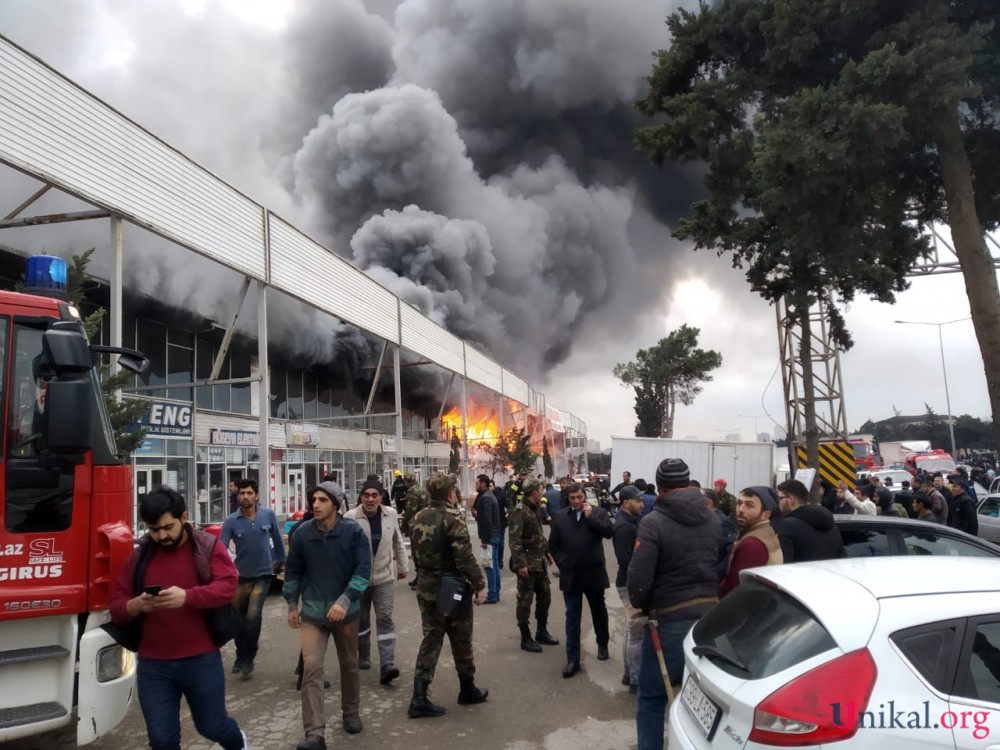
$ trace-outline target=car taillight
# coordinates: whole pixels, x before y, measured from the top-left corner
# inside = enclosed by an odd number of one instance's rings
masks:
[[[754,714],[754,725],[748,740],[765,745],[787,747],[806,746],[845,740],[854,736],[858,728],[858,716],[866,709],[876,681],[877,669],[867,648],[843,655],[800,676],[775,691],[756,706]]]

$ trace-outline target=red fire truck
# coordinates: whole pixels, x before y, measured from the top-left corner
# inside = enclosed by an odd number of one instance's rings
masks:
[[[848,439],[849,444],[853,447],[855,464],[857,471],[872,470],[882,467],[882,459],[876,451],[874,441],[871,436],[853,436]]]
[[[78,744],[88,744],[116,726],[125,717],[134,691],[134,655],[119,646],[99,627],[108,620],[109,588],[133,549],[131,510],[133,499],[131,467],[118,456],[95,365],[102,353],[119,353],[119,365],[139,374],[149,365],[141,355],[131,350],[89,345],[77,310],[65,299],[66,265],[61,259],[37,256],[28,260],[24,293],[0,292],[0,407],[5,415],[0,471],[0,743],[71,724],[76,710]]]

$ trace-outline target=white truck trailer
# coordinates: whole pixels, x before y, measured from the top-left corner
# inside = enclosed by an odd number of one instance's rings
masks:
[[[656,466],[665,458],[680,458],[690,466],[691,478],[700,482],[703,487],[710,488],[716,478],[726,479],[729,492],[736,494],[745,487],[757,485],[773,486],[775,470],[775,445],[771,443],[624,437],[612,436],[611,486],[619,482],[623,471],[629,471],[633,479],[642,478],[651,483],[655,481]]]

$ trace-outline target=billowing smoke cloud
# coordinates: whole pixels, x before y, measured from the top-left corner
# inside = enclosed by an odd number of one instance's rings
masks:
[[[663,225],[661,242],[632,227],[670,219],[692,197],[691,176],[654,170],[632,146],[633,100],[641,91],[653,50],[667,45],[664,18],[674,9],[671,0],[546,0],[307,0],[296,6],[286,26],[277,32],[234,21],[225,0],[208,0],[187,13],[171,1],[98,0],[39,4],[12,0],[16,21],[0,20],[0,31],[56,63],[62,70],[256,198],[322,238],[406,300],[537,384],[587,330],[614,331],[633,324],[643,308],[629,301],[644,293],[653,303],[678,256]],[[372,350],[321,317],[310,320],[279,301],[272,308],[271,338],[311,363],[329,353],[367,363]],[[218,294],[212,272],[187,278],[181,301],[225,321],[235,300]],[[94,62],[95,38],[113,38],[116,52]],[[44,21],[51,14],[61,19],[57,27]],[[164,294],[178,285],[153,287]]]

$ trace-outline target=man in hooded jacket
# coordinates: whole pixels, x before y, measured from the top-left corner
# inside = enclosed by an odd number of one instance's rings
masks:
[[[783,563],[783,555],[779,539],[770,521],[772,513],[777,510],[777,500],[775,490],[765,486],[753,486],[745,489],[740,492],[736,508],[738,535],[730,554],[726,575],[719,585],[719,595],[720,599],[740,585],[740,572],[745,569],[767,565],[774,565]]]
[[[847,556],[841,536],[834,523],[833,514],[825,507],[808,503],[808,490],[802,482],[794,479],[780,483],[777,488],[779,507],[783,516],[778,526],[778,535],[785,563],[842,558]]]
[[[656,469],[657,499],[652,509],[639,524],[635,546],[628,568],[627,589],[632,605],[646,612],[656,624],[668,673],[672,684],[680,685],[684,666],[683,641],[693,624],[717,602],[717,579],[715,569],[720,532],[719,522],[714,512],[707,506],[699,489],[690,486],[690,470],[681,459],[664,459]],[[636,723],[639,748],[659,750],[663,747],[664,720],[667,697],[651,635],[647,629],[640,650]]]

